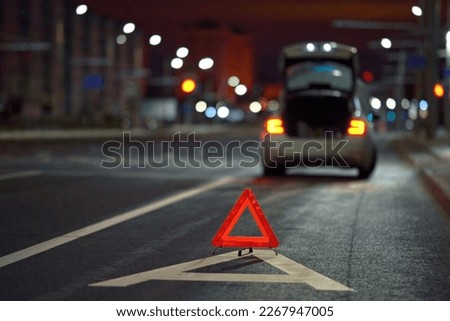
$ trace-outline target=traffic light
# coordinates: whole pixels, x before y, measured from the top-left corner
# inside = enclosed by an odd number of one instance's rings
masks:
[[[442,98],[444,95],[445,91],[444,86],[440,83],[436,83],[433,88],[433,91],[436,98]]]
[[[195,80],[191,78],[187,78],[183,80],[181,84],[181,88],[182,92],[187,94],[191,93],[196,89],[197,85]]]
[[[369,83],[373,82],[374,78],[374,75],[372,71],[367,70],[363,72],[362,75],[361,75],[364,82]]]

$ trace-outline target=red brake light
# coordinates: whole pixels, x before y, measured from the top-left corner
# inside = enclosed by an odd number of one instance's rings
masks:
[[[347,130],[347,133],[352,136],[361,136],[365,135],[367,130],[365,121],[360,119],[351,119],[350,122],[350,124]]]
[[[283,122],[282,119],[278,118],[271,118],[266,121],[266,129],[269,134],[284,134],[285,132],[285,130],[283,126]]]

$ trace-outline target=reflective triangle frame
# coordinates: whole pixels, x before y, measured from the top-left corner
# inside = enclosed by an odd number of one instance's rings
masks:
[[[246,188],[242,193],[211,242],[214,247],[256,248],[275,248],[280,244],[253,193],[250,188]],[[246,208],[248,208],[256,223],[262,235],[263,236],[231,236],[230,234]]]

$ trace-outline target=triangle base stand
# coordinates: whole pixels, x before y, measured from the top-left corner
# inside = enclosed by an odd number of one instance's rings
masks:
[[[246,255],[252,254],[254,251],[252,247],[248,247],[250,248],[242,248],[238,250],[237,255],[239,257]],[[216,247],[213,252],[212,255],[213,256],[215,255],[218,249],[222,249],[224,247]],[[267,248],[274,251],[275,255],[279,255],[278,254],[274,249],[270,248]],[[246,253],[243,252],[247,250],[249,251]]]

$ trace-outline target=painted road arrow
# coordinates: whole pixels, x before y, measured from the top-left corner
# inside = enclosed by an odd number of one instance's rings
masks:
[[[223,263],[242,259],[242,256],[238,256],[236,251],[226,253],[183,263],[147,271],[113,279],[92,284],[89,286],[100,287],[125,287],[153,280],[190,281],[231,282],[250,282],[273,283],[301,283],[306,284],[319,291],[355,291],[344,285],[306,267],[282,255],[270,250],[254,250],[254,252],[245,256],[246,258],[253,256],[273,266],[286,273],[282,275],[278,274],[223,273],[214,273],[192,272],[194,270]]]

